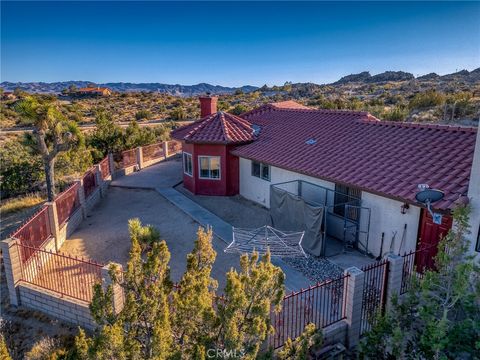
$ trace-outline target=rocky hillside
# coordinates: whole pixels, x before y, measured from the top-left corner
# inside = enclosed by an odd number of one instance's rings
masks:
[[[60,93],[64,90],[74,86],[78,88],[85,87],[91,85],[103,87],[107,87],[117,92],[154,92],[183,97],[195,96],[207,93],[219,95],[226,95],[238,92],[248,93],[257,90],[256,86],[228,87],[203,83],[193,85],[189,85],[154,83],[125,83],[121,82],[96,84],[88,81],[67,81],[54,83],[34,82],[23,83],[19,82],[2,82],[0,85],[5,91],[12,91],[19,89],[31,93]],[[416,80],[420,82],[426,82],[435,81],[439,83],[449,83],[454,82],[468,84],[480,83],[480,67],[472,71],[464,70],[454,73],[441,76],[435,73],[431,73],[415,78],[413,74],[402,71],[387,71],[376,75],[372,75],[367,71],[356,74],[348,75],[331,84],[321,85],[310,83],[294,84],[304,88],[315,88],[328,85],[336,87],[346,85],[364,85],[371,84],[375,85]]]
[[[232,94],[239,90],[243,92],[250,92],[258,89],[253,86],[231,87],[227,87],[202,83],[194,85],[180,85],[178,84],[172,85],[160,83],[122,83],[124,82],[96,84],[88,81],[66,81],[62,82],[47,83],[43,82],[14,83],[12,82],[2,82],[0,85],[5,91],[12,91],[19,89],[31,93],[56,93],[58,94],[72,86],[79,88],[86,87],[92,85],[102,87],[107,87],[117,92],[156,92],[185,97],[198,95],[207,93],[216,94]]]

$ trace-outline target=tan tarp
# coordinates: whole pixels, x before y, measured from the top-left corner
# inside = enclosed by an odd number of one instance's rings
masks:
[[[323,224],[324,208],[310,205],[300,198],[290,193],[271,185],[270,198],[270,210],[273,227],[279,230],[292,231],[306,231],[302,242],[302,246],[305,251],[313,255],[318,256],[322,256],[323,245],[322,226]]]

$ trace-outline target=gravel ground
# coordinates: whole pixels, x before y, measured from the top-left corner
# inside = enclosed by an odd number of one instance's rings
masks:
[[[322,282],[331,279],[335,279],[343,274],[343,270],[337,265],[325,258],[321,258],[312,256],[307,257],[309,258],[283,258],[282,260],[305,275],[307,278],[313,282]]]

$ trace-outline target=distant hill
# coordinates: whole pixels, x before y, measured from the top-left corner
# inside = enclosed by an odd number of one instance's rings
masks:
[[[91,85],[102,87],[108,87],[114,91],[123,92],[142,92],[140,91],[165,93],[178,96],[194,96],[207,93],[214,94],[232,94],[238,90],[245,92],[252,92],[258,88],[253,86],[231,87],[227,87],[202,83],[194,85],[181,85],[177,84],[173,85],[158,83],[107,83],[97,84],[87,81],[66,81],[62,82],[47,83],[43,82],[31,82],[25,83],[19,82],[15,83],[11,82],[2,82],[0,85],[5,91],[12,91],[18,88],[31,93],[59,93],[73,85],[79,88]]]
[[[348,75],[333,83],[332,85],[339,85],[351,83],[383,83],[390,82],[407,81],[415,79],[414,75],[410,73],[401,71],[388,71],[372,76],[369,72],[365,71],[360,73]],[[415,78],[420,81],[430,81],[434,80],[439,81],[457,81],[469,83],[480,82],[480,68],[470,71],[464,70],[454,73],[441,76],[435,73],[431,73]]]
[[[216,95],[226,94],[232,94],[239,90],[246,93],[254,91],[260,88],[254,86],[228,87],[203,83],[193,85],[189,85],[154,83],[125,83],[121,82],[97,84],[87,81],[66,81],[62,82],[47,83],[43,82],[14,83],[12,82],[2,82],[0,85],[5,91],[12,91],[18,88],[31,93],[59,93],[73,85],[79,88],[94,84],[95,86],[106,87],[110,88],[114,91],[123,92],[142,92],[140,91],[165,93],[178,96],[195,96],[208,93]],[[410,73],[401,71],[388,71],[375,75],[371,75],[367,70],[361,73],[348,75],[329,85],[338,86],[349,84],[383,84],[389,82],[395,82],[410,81],[415,79],[414,75]],[[423,82],[433,81],[446,83],[451,82],[476,83],[480,82],[480,68],[470,71],[466,70],[462,70],[458,72],[441,76],[435,73],[430,73],[416,78],[416,80]],[[313,83],[294,84],[303,88],[307,87],[314,88],[321,86]]]

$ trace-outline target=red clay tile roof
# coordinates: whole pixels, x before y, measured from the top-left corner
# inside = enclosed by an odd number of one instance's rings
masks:
[[[86,92],[97,92],[106,91],[110,91],[110,89],[109,88],[91,87],[84,87],[86,88],[81,88],[77,91]]]
[[[418,184],[426,183],[445,192],[445,198],[433,206],[438,209],[447,210],[462,202],[461,197],[467,194],[477,129],[471,128],[380,121],[366,112],[331,110],[279,109],[272,106],[264,106],[243,115],[252,123],[261,127],[257,140],[249,144],[237,147],[231,152],[235,155],[267,163],[278,167],[334,182],[356,187],[375,194],[413,203]],[[312,145],[305,143],[312,138],[316,143]]]
[[[179,140],[183,140],[190,143],[205,143],[228,144],[239,144],[249,142],[255,139],[254,132],[251,123],[237,116],[223,112],[217,112],[186,126],[176,129],[172,133],[172,137]]]
[[[287,100],[289,101],[285,101],[277,102],[269,104],[271,106],[275,108],[282,109],[312,109],[308,107],[291,100]]]

